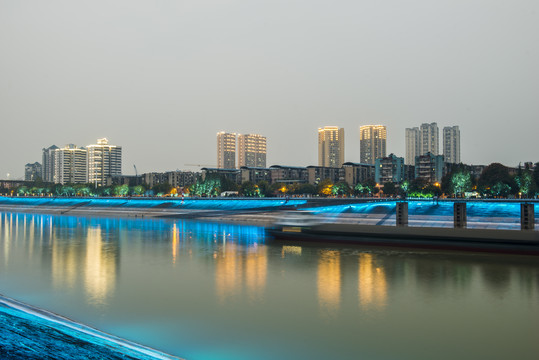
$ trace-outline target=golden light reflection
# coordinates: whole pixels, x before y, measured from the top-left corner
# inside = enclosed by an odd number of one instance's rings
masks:
[[[226,246],[221,247],[220,251],[212,255],[216,262],[215,274],[216,288],[216,293],[218,300],[222,303],[235,295],[247,294],[250,300],[256,301],[262,298],[266,285],[268,269],[268,257],[266,247],[262,248],[258,247],[251,252],[245,253],[241,252],[239,247],[235,244],[226,244]]]
[[[172,250],[173,264],[176,264],[177,256],[178,256],[179,236],[179,231],[176,224],[173,224],[172,235]]]
[[[282,248],[282,254],[281,252],[282,258],[284,258],[286,254],[291,254],[300,256],[302,252],[302,247],[298,246],[288,246],[284,245]]]
[[[84,271],[86,293],[90,296],[90,300],[94,303],[100,304],[104,303],[108,295],[115,285],[116,275],[116,268],[115,253],[109,249],[102,239],[101,229],[99,227],[95,228],[89,228],[87,237],[86,246],[85,273]]]
[[[247,257],[245,261],[246,266],[245,267],[246,285],[250,300],[257,300],[261,298],[266,285],[267,271],[267,252],[266,248],[261,248],[254,252],[247,254]]]
[[[326,250],[321,250],[318,263],[318,277],[317,281],[318,289],[318,299],[321,310],[328,312],[335,312],[340,308],[341,294],[341,279],[340,254],[338,251]]]
[[[237,250],[237,246],[234,244],[228,244],[227,246],[222,248],[221,253],[217,255],[216,262],[216,291],[219,301],[223,302],[238,290],[241,280],[242,263],[238,257]]]
[[[387,284],[385,272],[382,267],[377,267],[374,262],[372,254],[361,254],[359,257],[358,282],[359,303],[361,307],[370,308],[381,309],[386,306],[387,296]]]
[[[52,242],[51,266],[52,282],[54,288],[60,288],[65,287],[72,288],[75,286],[80,263],[76,244],[63,244],[57,239],[53,237]]]

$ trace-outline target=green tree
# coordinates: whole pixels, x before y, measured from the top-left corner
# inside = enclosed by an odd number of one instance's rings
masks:
[[[348,183],[340,181],[333,185],[332,191],[333,195],[342,195],[349,196],[351,192],[351,189]]]
[[[457,172],[452,175],[450,182],[451,194],[453,194],[457,197],[467,191],[470,191],[472,188],[472,180],[470,172]]]
[[[267,181],[263,180],[257,183],[258,189],[259,187],[260,196],[266,197],[267,196],[271,196],[270,187],[269,183]]]
[[[317,190],[315,186],[309,183],[304,183],[300,185],[299,186],[297,193],[301,195],[311,195],[316,194],[316,192]]]
[[[317,192],[319,195],[328,196],[333,195],[333,187],[334,185],[331,179],[327,178],[319,182],[317,186]]]
[[[257,185],[250,181],[246,181],[245,183],[244,181],[240,187],[239,192],[242,196],[248,197],[252,197],[259,196],[260,193]]]
[[[396,195],[397,191],[397,187],[396,187],[395,183],[391,182],[388,182],[384,183],[383,191],[384,195],[388,196],[392,196]]]
[[[499,163],[492,163],[484,169],[478,181],[478,188],[485,196],[505,197],[512,193],[518,193],[518,187],[514,179],[510,176],[508,168]]]

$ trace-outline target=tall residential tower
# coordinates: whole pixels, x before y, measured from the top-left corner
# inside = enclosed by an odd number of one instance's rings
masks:
[[[420,155],[424,155],[430,153],[433,155],[439,155],[439,133],[437,123],[434,122],[430,124],[424,122],[420,127]]]
[[[457,164],[461,162],[460,155],[460,131],[458,126],[454,126],[450,127],[443,127],[443,151],[444,159],[446,163],[455,163]]]
[[[360,126],[360,162],[367,164],[375,164],[375,159],[386,157],[386,147],[387,133],[386,126],[382,125],[366,125],[364,126]]]
[[[256,134],[239,134],[238,137],[238,166],[265,168],[266,166],[266,137]]]
[[[412,128],[405,128],[405,144],[406,148],[405,159],[405,165],[415,165],[415,158],[420,155],[420,131],[418,127]]]
[[[97,144],[87,146],[88,154],[88,182],[100,186],[107,186],[107,178],[114,175],[121,175],[122,163],[122,146],[110,145],[109,146],[107,138],[97,139]]]
[[[344,162],[344,129],[334,126],[327,126],[318,129],[318,162],[319,166],[328,167],[341,167]]]
[[[234,133],[219,132],[217,135],[217,164],[218,168],[227,169],[234,169],[236,166],[235,162],[236,152],[236,134]]]

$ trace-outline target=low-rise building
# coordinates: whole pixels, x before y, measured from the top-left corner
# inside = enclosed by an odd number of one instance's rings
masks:
[[[202,180],[206,180],[206,178],[214,176],[217,177],[224,178],[233,182],[237,184],[241,184],[242,179],[241,174],[241,169],[234,169],[212,168],[201,168],[202,173],[201,176],[202,176]]]
[[[416,157],[415,166],[415,177],[423,179],[431,183],[440,183],[442,178],[444,174],[444,159],[443,155],[434,155],[429,152],[428,154],[422,155]]]
[[[39,179],[43,180],[42,179],[42,165],[38,162],[34,162],[36,163],[29,163],[25,165],[25,173],[24,180],[27,181],[35,181]]]
[[[381,158],[376,159],[375,164],[375,181],[380,184],[383,184],[388,182],[397,183],[401,183],[404,179],[404,158],[398,157],[394,154],[390,154],[389,156]]]
[[[270,184],[272,180],[271,177],[271,168],[267,168],[251,167],[243,166],[240,168],[241,174],[241,179],[242,183],[248,181],[253,183],[257,183],[261,181],[266,181]]]
[[[344,181],[344,172],[343,168],[328,167],[318,166],[307,166],[308,176],[308,182],[313,185],[317,185],[319,183],[324,180],[329,179],[334,183],[336,183],[340,181]]]
[[[344,176],[344,180],[349,186],[353,187],[359,183],[363,183],[369,180],[373,180],[375,175],[374,168],[374,164],[355,163],[351,162],[347,162],[343,164]]]
[[[308,183],[309,179],[309,175],[308,171],[306,167],[298,167],[288,166],[274,165],[270,166],[272,183]]]

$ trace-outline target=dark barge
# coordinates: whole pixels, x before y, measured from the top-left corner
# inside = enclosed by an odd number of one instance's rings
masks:
[[[529,230],[508,230],[426,227],[390,226],[347,224],[325,224],[302,226],[277,225],[266,230],[275,239],[297,242],[314,242],[356,244],[372,246],[383,246],[413,248],[504,253],[530,255],[539,255],[539,231]]]

